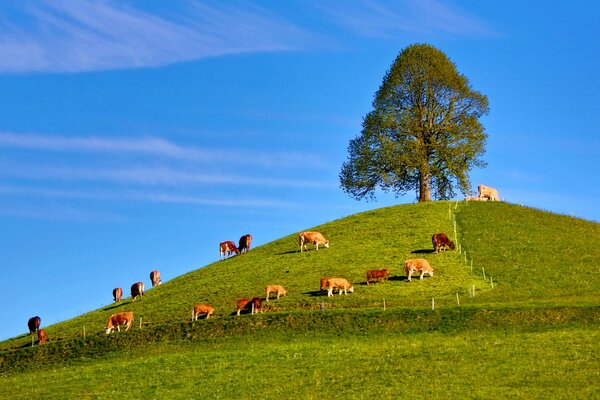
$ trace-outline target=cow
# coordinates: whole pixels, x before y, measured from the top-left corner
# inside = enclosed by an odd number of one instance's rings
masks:
[[[432,242],[434,250],[436,254],[441,250],[446,250],[444,249],[449,248],[452,250],[456,249],[455,248],[455,244],[451,241],[449,240],[448,236],[444,233],[437,233],[433,235],[432,236]]]
[[[45,343],[47,339],[47,335],[45,329],[42,329],[38,330],[38,344],[43,344]]]
[[[255,298],[250,298],[238,299],[236,303],[236,312],[239,316],[242,309],[250,309],[252,314],[261,312],[262,303],[260,297],[253,297]]]
[[[425,273],[429,274],[432,278],[434,270],[426,259],[410,259],[405,261],[404,266],[405,272],[407,276],[407,279],[410,283],[411,279],[411,275],[415,272],[421,272],[420,279],[422,280]]]
[[[112,314],[108,319],[106,324],[105,329],[106,334],[110,334],[115,328],[120,331],[120,325],[126,325],[126,331],[130,329],[134,318],[133,312],[121,312],[123,313]]]
[[[265,287],[266,295],[266,301],[269,302],[269,296],[272,292],[277,294],[277,299],[280,299],[281,296],[286,296],[287,292],[285,288],[279,285],[269,285]]]
[[[327,287],[328,283],[327,281],[331,278],[329,277],[322,277],[320,280],[320,291],[321,291]]]
[[[490,201],[498,201],[500,200],[499,195],[497,190],[491,187],[482,184],[478,186],[478,195],[481,200],[486,199]]]
[[[246,234],[239,239],[239,243],[238,250],[242,253],[246,253],[249,251],[251,243],[253,238],[251,234]]]
[[[28,320],[28,325],[29,331],[31,334],[36,333],[39,329],[41,322],[41,318],[38,316],[34,316]]]
[[[142,298],[144,293],[144,283],[142,282],[135,282],[131,287],[131,293],[132,301],[135,301],[137,297]]]
[[[369,284],[374,279],[378,281],[382,280],[385,281],[389,277],[389,273],[388,269],[383,269],[379,270],[368,270],[366,274],[367,282],[366,280],[367,284]]]
[[[152,283],[152,287],[157,286],[161,284],[160,272],[157,270],[153,270],[150,274],[150,279]]]
[[[351,283],[347,279],[338,277],[332,277],[327,279],[326,284],[329,288],[328,293],[328,297],[331,297],[335,288],[339,289],[340,296],[343,290],[346,295],[348,292],[353,293],[354,289]]]
[[[213,314],[214,310],[214,308],[209,304],[195,304],[193,308],[193,321],[197,320],[200,314],[202,314],[206,315],[205,319],[207,319]]]
[[[220,243],[219,250],[221,259],[231,256],[232,253],[238,254],[241,252],[240,251],[235,245],[232,241],[225,241]]]
[[[114,301],[117,302],[121,301],[123,293],[122,288],[118,287],[112,290],[114,291],[112,292]]]
[[[303,248],[307,251],[307,243],[313,243],[316,250],[318,250],[319,243],[325,246],[323,247],[329,248],[329,242],[321,233],[317,232],[303,232],[299,234],[299,238],[300,252],[302,252]]]

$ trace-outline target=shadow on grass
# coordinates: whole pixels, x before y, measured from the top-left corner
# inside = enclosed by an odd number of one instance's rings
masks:
[[[299,253],[299,250],[291,250],[291,251],[276,253],[276,255],[281,255],[290,254]]]
[[[387,279],[390,281],[407,281],[407,277],[403,275],[404,276],[392,276]]]
[[[434,253],[434,250],[432,249],[418,249],[420,250],[415,250],[410,253],[414,254],[430,254]]]
[[[316,291],[303,292],[302,294],[311,296],[312,297],[319,297],[328,295],[326,290],[314,290]]]
[[[104,311],[113,310],[121,307],[131,302],[121,301],[120,302],[114,303],[102,309]]]

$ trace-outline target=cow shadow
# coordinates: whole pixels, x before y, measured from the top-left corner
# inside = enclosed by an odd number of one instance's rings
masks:
[[[300,251],[296,250],[291,250],[291,251],[276,253],[276,255],[282,255],[298,253]]]
[[[395,282],[407,281],[407,277],[403,275],[401,276],[392,276],[387,279],[390,281],[397,281]]]
[[[327,295],[327,291],[317,290],[314,291],[304,292],[301,294],[307,295],[313,297],[320,297],[324,295]]]
[[[420,250],[415,250],[410,253],[414,254],[430,254],[436,252],[432,249],[418,249]]]
[[[113,310],[124,306],[129,303],[125,301],[119,301],[121,302],[114,303],[104,308],[103,307],[103,311]]]

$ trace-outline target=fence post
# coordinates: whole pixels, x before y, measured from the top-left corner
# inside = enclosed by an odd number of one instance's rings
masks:
[[[491,276],[490,275],[490,280],[492,290],[494,287],[493,280]]]
[[[484,280],[486,280],[485,270],[484,267],[482,267],[483,277]]]
[[[140,317],[140,321],[139,326],[140,330],[142,327],[142,321],[143,317]]]
[[[86,336],[86,328],[84,324],[83,329],[83,337],[85,340]]]
[[[473,285],[472,292],[473,298],[475,298],[475,285]]]
[[[435,310],[435,300],[436,299],[432,298],[432,310]]]
[[[385,312],[386,309],[386,301],[384,297],[383,302],[383,308]]]
[[[460,306],[459,295],[457,292],[456,295],[457,305]]]

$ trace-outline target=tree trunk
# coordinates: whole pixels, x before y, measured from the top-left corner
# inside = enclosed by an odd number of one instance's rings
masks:
[[[420,173],[419,181],[419,202],[426,202],[431,201],[430,187],[431,181],[431,176],[429,172]]]

